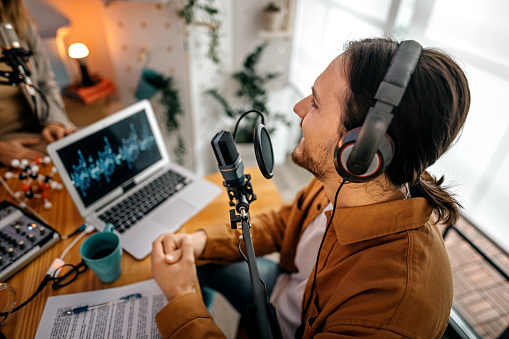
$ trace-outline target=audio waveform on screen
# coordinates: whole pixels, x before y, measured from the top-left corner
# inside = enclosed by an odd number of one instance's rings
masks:
[[[69,174],[74,186],[78,189],[85,198],[88,190],[91,186],[104,182],[109,183],[112,177],[118,169],[127,167],[132,170],[134,162],[141,156],[142,152],[148,151],[156,146],[155,138],[145,129],[139,138],[133,123],[128,126],[130,131],[127,138],[121,138],[120,143],[115,152],[114,147],[112,147],[107,136],[103,137],[104,144],[102,150],[97,151],[97,154],[86,157],[83,155],[82,150],[77,150],[78,158],[78,163],[71,166],[72,170]]]

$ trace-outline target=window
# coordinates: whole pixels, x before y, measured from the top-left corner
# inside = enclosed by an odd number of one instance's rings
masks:
[[[299,0],[297,8],[294,41],[291,65],[290,80],[302,96],[307,95],[315,79],[335,57],[341,53],[345,41],[357,38],[390,34],[402,39],[415,39],[424,45],[441,48],[458,60],[466,72],[470,83],[472,99],[470,112],[461,137],[451,150],[430,169],[435,174],[443,174],[464,207],[464,213],[505,249],[509,249],[509,209],[506,204],[509,199],[509,182],[506,177],[509,172],[509,109],[506,102],[509,90],[509,22],[506,17],[509,12],[509,2],[505,0],[488,0],[480,2],[473,0],[386,0],[382,1],[310,0]]]

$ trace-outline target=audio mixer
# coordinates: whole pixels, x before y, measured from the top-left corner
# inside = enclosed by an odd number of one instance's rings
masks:
[[[60,237],[59,233],[37,218],[26,213],[18,207],[8,201],[4,201],[0,203],[0,282],[4,282],[13,275],[59,241]]]

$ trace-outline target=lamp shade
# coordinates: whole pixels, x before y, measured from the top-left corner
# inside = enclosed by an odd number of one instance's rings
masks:
[[[74,43],[68,48],[68,53],[71,58],[78,59],[84,58],[89,55],[89,51],[86,45],[82,43]]]

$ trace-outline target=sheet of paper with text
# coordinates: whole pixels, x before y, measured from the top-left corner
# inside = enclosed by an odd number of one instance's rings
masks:
[[[155,322],[155,316],[168,302],[154,280],[148,280],[142,282],[115,288],[50,297],[48,298],[37,332],[35,339],[50,338],[54,339],[91,338],[161,338]]]

